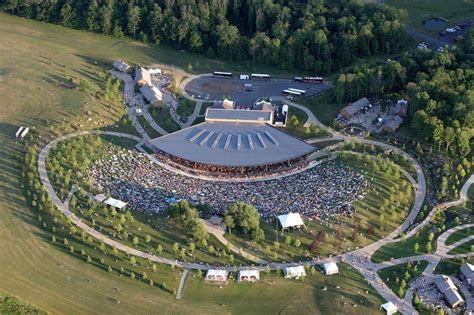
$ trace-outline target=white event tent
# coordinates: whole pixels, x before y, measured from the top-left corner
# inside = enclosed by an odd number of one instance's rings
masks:
[[[112,198],[108,198],[103,202],[105,203],[116,208],[121,209],[127,205],[127,203],[117,199]]]
[[[381,308],[385,310],[387,315],[394,314],[398,312],[398,309],[396,305],[391,302],[387,302],[387,303],[381,305]]]
[[[256,269],[244,269],[239,271],[239,282],[252,282],[259,281],[259,271]]]
[[[285,278],[292,279],[298,279],[306,276],[306,272],[304,266],[300,265],[298,266],[288,267],[284,269],[285,277]]]
[[[304,223],[299,213],[291,213],[290,211],[290,213],[283,215],[278,216],[279,221],[282,227],[282,229],[286,229],[291,227],[295,227],[304,226]]]
[[[323,268],[325,272],[325,274],[329,275],[336,274],[340,271],[339,270],[337,264],[334,262],[328,262],[330,263],[325,263],[323,264]]]

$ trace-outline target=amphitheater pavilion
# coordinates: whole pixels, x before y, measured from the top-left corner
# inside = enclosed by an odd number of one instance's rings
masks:
[[[150,144],[157,153],[161,153],[169,160],[193,169],[208,169],[219,172],[244,172],[259,169],[265,169],[270,170],[279,167],[290,167],[303,160],[314,151],[314,147],[286,133],[282,127],[275,127],[276,109],[267,109],[261,110],[241,109],[207,108],[204,122],[152,140]]]

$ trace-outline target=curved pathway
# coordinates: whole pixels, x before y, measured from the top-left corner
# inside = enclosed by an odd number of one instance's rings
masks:
[[[450,201],[439,204],[432,208],[425,219],[406,234],[406,238],[409,238],[416,234],[421,229],[429,224],[436,213],[440,210],[445,210],[449,208],[454,206],[458,206],[464,204],[468,199],[468,191],[470,186],[474,184],[474,173],[468,179],[461,189],[460,194],[460,198],[454,201]]]
[[[339,259],[349,263],[361,272],[383,298],[396,304],[401,312],[408,314],[417,313],[409,301],[400,299],[389,289],[382,282],[376,271],[380,268],[379,264],[375,264],[370,261],[371,255],[382,246],[391,242],[397,242],[396,238],[411,225],[418,214],[426,194],[426,186],[424,174],[419,163],[403,150],[386,143],[357,137],[349,137],[337,132],[333,132],[334,139],[349,140],[355,140],[367,144],[371,144],[392,150],[396,153],[406,157],[413,162],[416,170],[415,200],[410,213],[402,225],[383,238],[361,249],[341,255]],[[129,114],[143,139],[130,135],[114,132],[85,132],[68,135],[55,139],[43,148],[39,154],[38,165],[41,180],[52,200],[59,210],[76,225],[95,238],[100,240],[110,246],[133,255],[161,263],[192,269],[210,269],[209,265],[190,263],[185,263],[149,254],[132,248],[115,241],[90,228],[71,212],[68,207],[68,202],[63,203],[56,194],[50,182],[46,171],[45,162],[47,153],[55,143],[73,137],[91,133],[98,134],[105,134],[129,138],[139,141],[139,146],[147,142],[149,138],[145,131],[140,132],[140,126],[133,112],[129,107]],[[296,103],[290,102],[285,98],[284,102],[306,112],[308,119],[304,125],[317,124],[321,129],[331,132],[331,129],[321,123],[308,108]],[[463,187],[460,200],[467,195],[467,190],[474,180],[474,174]],[[267,265],[272,269],[282,268],[295,264],[271,263]],[[421,255],[423,256],[408,257],[403,259],[418,259],[422,258],[431,259],[432,255]],[[413,234],[423,227],[422,223],[409,232]],[[191,76],[180,85],[184,87],[186,83],[199,76]],[[263,271],[266,267],[261,265],[256,268]],[[314,143],[326,140],[319,140],[307,140]],[[184,90],[183,97],[190,98]],[[334,260],[329,258],[318,262]],[[226,270],[234,270],[229,265]],[[454,203],[446,203],[446,207]],[[314,260],[309,264],[316,264]],[[459,200],[454,202],[457,206]],[[274,97],[278,99],[282,97]]]
[[[57,138],[46,145],[40,152],[38,158],[38,169],[40,177],[46,191],[51,198],[52,202],[55,204],[59,211],[63,213],[66,218],[70,219],[73,224],[93,237],[112,247],[114,247],[122,251],[145,259],[149,259],[155,262],[160,263],[183,267],[183,263],[162,257],[160,257],[143,252],[130,247],[111,239],[90,227],[74,214],[69,208],[69,203],[70,197],[66,199],[66,202],[62,202],[56,193],[49,179],[46,168],[46,157],[52,146],[61,141],[78,136],[92,134],[99,134],[115,136],[126,138],[142,142],[141,138],[123,133],[103,131],[99,132],[88,132],[87,131],[67,135]],[[71,190],[76,190],[74,186]],[[73,194],[71,192],[69,196]]]

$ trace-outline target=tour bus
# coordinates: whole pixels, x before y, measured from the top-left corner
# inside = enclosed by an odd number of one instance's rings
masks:
[[[223,77],[227,77],[232,78],[233,76],[234,75],[230,72],[213,72],[213,75],[216,76]]]
[[[305,95],[307,93],[305,92],[307,91],[293,88],[288,88],[288,90],[300,93],[301,95]]]
[[[285,90],[283,90],[282,93],[283,95],[292,96],[299,96],[303,95],[299,92],[287,89]]]
[[[311,83],[315,83],[322,84],[324,82],[322,77],[305,77],[303,78],[304,82]]]
[[[265,79],[269,80],[271,79],[270,75],[266,74],[251,74],[251,78],[254,79]]]

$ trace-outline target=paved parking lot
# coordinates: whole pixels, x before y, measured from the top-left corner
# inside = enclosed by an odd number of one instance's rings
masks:
[[[241,80],[237,78],[225,78],[210,76],[202,76],[189,81],[184,88],[188,95],[193,96],[197,99],[216,100],[221,100],[222,96],[227,95],[231,97],[237,104],[246,105],[250,105],[256,100],[263,97],[268,97],[281,96],[284,89],[293,88],[307,91],[307,95],[315,95],[329,88],[329,84],[315,84],[300,82],[294,82],[293,79],[289,80],[282,79],[260,80]],[[251,84],[252,86],[250,90],[245,91],[244,84]]]

